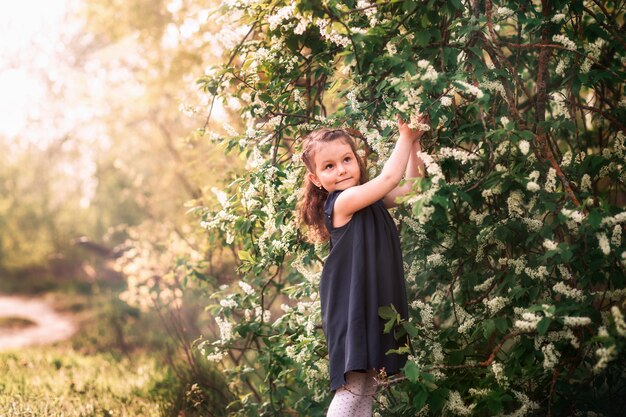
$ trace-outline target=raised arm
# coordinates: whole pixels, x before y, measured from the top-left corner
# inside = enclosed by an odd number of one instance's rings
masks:
[[[409,128],[407,124],[398,116],[398,126],[400,134],[391,155],[385,164],[381,172],[377,177],[362,185],[354,186],[345,190],[336,200],[334,208],[333,222],[335,226],[339,226],[348,222],[354,213],[359,210],[372,204],[377,201],[382,199],[397,187],[403,176],[406,167],[410,157],[414,141],[418,139],[422,134],[422,132]]]
[[[424,162],[416,154],[421,151],[420,137],[413,142],[413,143],[406,169],[405,176],[405,183],[396,187],[387,194],[383,199],[384,203],[387,208],[397,207],[396,199],[405,195],[411,191],[416,178],[424,177],[425,171]]]

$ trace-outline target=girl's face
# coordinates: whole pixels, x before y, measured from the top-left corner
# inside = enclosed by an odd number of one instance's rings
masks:
[[[351,146],[340,139],[323,144],[323,146],[318,146],[314,156],[315,172],[308,174],[311,181],[317,186],[321,186],[329,192],[337,190],[344,190],[353,186],[360,184],[360,167],[356,156],[352,150]]]

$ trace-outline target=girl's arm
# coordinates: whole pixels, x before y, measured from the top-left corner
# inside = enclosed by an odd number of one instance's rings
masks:
[[[406,181],[404,185],[398,186],[388,193],[382,200],[387,208],[397,207],[396,199],[407,194],[407,193],[411,191],[416,178],[424,177],[425,171],[424,162],[416,154],[421,151],[421,144],[419,138],[414,141],[406,168],[405,177]]]
[[[382,199],[394,189],[398,185],[402,178],[410,156],[413,142],[419,138],[424,133],[417,130],[410,129],[407,124],[398,116],[398,125],[400,136],[391,155],[385,164],[380,174],[375,178],[364,184],[348,188],[337,197],[333,212],[333,224],[338,227],[348,222],[354,213]]]

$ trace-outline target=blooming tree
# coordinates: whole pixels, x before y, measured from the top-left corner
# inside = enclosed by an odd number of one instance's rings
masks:
[[[219,209],[197,207],[203,229],[238,253],[241,280],[236,285],[220,287],[211,306],[221,337],[203,342],[203,352],[228,374],[231,389],[240,398],[228,408],[232,415],[323,415],[329,396],[325,342],[320,327],[318,283],[327,246],[308,244],[294,214],[304,171],[299,155],[302,135],[323,125],[350,128],[374,176],[393,146],[396,113],[416,127],[419,113],[429,113],[432,128],[421,155],[428,172],[394,214],[401,232],[411,315],[405,322],[390,308],[379,309],[389,328],[410,335],[411,345],[401,349],[410,355],[401,377],[381,378],[376,410],[381,415],[585,415],[589,411],[610,416],[625,408],[626,284],[626,246],[623,241],[626,170],[626,130],[624,4],[614,1],[435,0],[427,1],[282,1],[227,0],[222,6],[223,18],[231,21],[215,39],[229,51],[225,64],[207,70],[197,83],[210,99],[205,134],[246,159],[246,169],[222,190],[214,190]],[[241,115],[243,129],[219,126],[210,113],[217,102],[226,103]]]

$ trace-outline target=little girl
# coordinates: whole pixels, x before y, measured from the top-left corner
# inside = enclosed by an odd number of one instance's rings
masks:
[[[364,162],[358,157],[355,143],[348,133],[341,129],[320,129],[309,134],[305,139],[302,159],[308,170],[305,180],[304,196],[300,204],[301,218],[317,240],[330,240],[330,253],[323,268],[320,286],[322,321],[329,354],[330,370],[330,387],[335,394],[328,411],[327,417],[358,416],[372,416],[372,400],[377,385],[375,377],[383,369],[387,375],[397,374],[406,362],[406,355],[386,354],[391,349],[396,349],[407,344],[407,340],[395,340],[393,334],[383,332],[384,322],[378,315],[378,308],[392,304],[404,320],[408,315],[402,256],[397,228],[387,209],[396,205],[396,198],[410,192],[412,183],[398,186],[404,173],[407,179],[417,177],[423,173],[423,162],[417,157],[423,132],[411,129],[398,117],[399,138],[392,153],[379,176],[367,182]],[[428,120],[422,116],[420,123]]]

